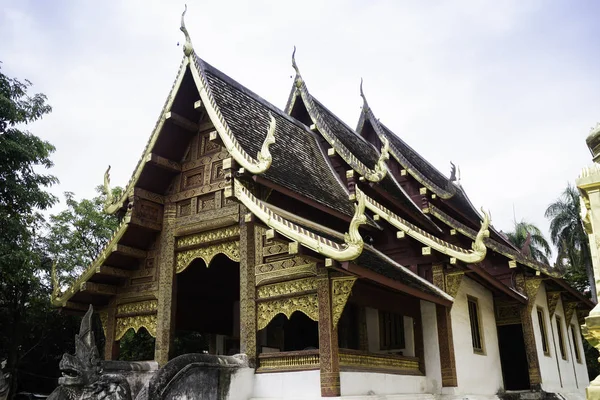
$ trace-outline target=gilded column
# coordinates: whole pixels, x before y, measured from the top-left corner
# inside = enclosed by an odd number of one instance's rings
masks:
[[[526,294],[528,298],[528,302],[526,306],[521,307],[521,320],[524,338],[525,347],[528,364],[530,385],[532,389],[539,389],[542,381],[540,373],[538,355],[536,346],[534,330],[532,318],[532,312],[541,282],[541,280],[535,278],[526,280],[523,274],[521,273],[516,276],[516,286],[521,292]]]
[[[331,285],[329,277],[329,272],[324,266],[318,266],[317,291],[319,311],[319,347],[320,369],[321,397],[335,397],[340,396],[340,384],[339,355],[337,329],[333,329],[332,318],[331,295]]]
[[[155,346],[155,360],[162,366],[168,362],[174,333],[174,322],[176,306],[175,287],[176,282],[175,277],[175,239],[174,234],[176,207],[175,203],[167,203],[164,207],[163,229],[159,241],[159,257],[158,268],[159,280],[158,299],[157,322],[157,332]]]
[[[256,248],[257,241],[260,244],[259,230],[255,229],[255,224],[248,219],[242,218],[240,220],[240,351],[247,355],[251,366],[256,366],[257,348],[257,325],[256,308],[255,269],[257,253]],[[243,208],[239,212],[243,212]]]
[[[106,313],[105,334],[105,343],[104,356],[105,360],[117,360],[119,356],[119,342],[115,340],[116,316],[116,304],[111,304],[104,312]]]

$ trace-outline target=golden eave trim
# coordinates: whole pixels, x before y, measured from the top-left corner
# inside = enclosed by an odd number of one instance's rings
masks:
[[[551,277],[557,278],[561,278],[563,275],[558,272],[551,271],[549,266],[532,259],[527,258],[520,254],[515,250],[510,249],[509,247],[497,242],[487,236],[484,240],[484,244],[490,249],[508,258],[513,261],[529,267],[537,271],[539,271]],[[470,239],[475,239],[477,234],[474,230],[457,221],[430,203],[429,206],[431,214],[451,228],[454,229]]]
[[[256,174],[264,173],[271,165],[272,161],[272,156],[269,149],[270,146],[275,143],[275,134],[277,123],[273,115],[269,112],[270,123],[267,133],[260,150],[255,161],[242,147],[229,127],[218,106],[213,96],[201,66],[198,62],[197,57],[193,51],[187,58],[190,65],[190,69],[202,102],[208,115],[225,147],[239,165],[251,173]]]
[[[324,256],[340,261],[346,261],[353,260],[361,254],[364,244],[363,240],[358,230],[359,226],[367,222],[364,214],[365,202],[359,198],[358,205],[356,205],[355,213],[350,223],[349,229],[349,233],[344,235],[344,243],[340,244],[308,231],[288,220],[276,214],[262,202],[255,197],[240,181],[234,178],[234,193],[237,199],[243,204],[258,218],[264,223],[284,236],[303,245],[303,246],[316,252]]]
[[[365,200],[366,208],[383,218],[393,226],[404,232],[411,237],[439,252],[467,263],[476,263],[480,262],[485,258],[487,250],[483,242],[484,238],[489,236],[489,218],[488,214],[484,212],[484,218],[482,222],[481,228],[472,246],[472,250],[467,250],[454,245],[436,237],[430,234],[400,217],[363,193],[357,187],[356,191],[359,198],[364,196]]]
[[[434,183],[416,168],[412,164],[392,143],[387,146],[389,152],[404,169],[419,182],[442,199],[448,199],[454,196],[456,189],[449,180],[447,188],[442,188]],[[361,79],[360,92],[361,96],[363,99],[363,111],[371,124],[382,143],[388,140],[386,135],[381,127],[379,122],[375,117],[369,106],[362,89],[362,81]]]
[[[96,258],[84,272],[80,276],[76,281],[72,283],[64,293],[60,293],[60,286],[56,272],[56,260],[52,267],[51,277],[53,290],[51,296],[51,304],[58,307],[64,307],[68,300],[76,293],[80,290],[81,285],[93,276],[112,252],[126,231],[131,218],[131,214],[127,214],[123,219],[120,225],[114,232],[112,237],[104,248]]]
[[[314,124],[324,138],[347,164],[355,171],[362,176],[368,181],[373,182],[379,182],[385,177],[388,171],[386,162],[389,158],[389,142],[382,140],[382,147],[380,155],[373,169],[371,169],[364,164],[342,143],[336,139],[329,129],[328,125],[317,109],[313,99],[302,77],[295,61],[295,47],[292,57],[292,65],[296,72],[295,83],[301,97]]]
[[[171,109],[175,96],[178,91],[184,76],[185,69],[189,63],[185,56],[182,61],[176,78],[157,122],[135,169],[133,174],[119,199],[113,199],[110,187],[110,175],[109,177],[110,165],[104,176],[104,189],[107,195],[107,198],[104,205],[104,211],[109,214],[113,214],[123,207],[129,196],[133,194],[134,187],[137,182],[148,159],[152,151],[166,120],[166,115]]]

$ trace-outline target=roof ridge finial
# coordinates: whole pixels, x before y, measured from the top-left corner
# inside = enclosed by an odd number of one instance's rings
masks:
[[[295,56],[296,51],[296,47],[294,44],[294,47],[292,55],[292,66],[296,72],[295,83],[297,87],[300,87],[302,83],[302,78],[298,67],[296,63]]]
[[[190,36],[186,28],[184,18],[187,11],[187,4],[185,4],[185,7],[181,17],[181,23],[180,30],[184,33],[186,41],[183,47],[184,55],[189,56],[193,53],[193,48]]]
[[[363,90],[363,79],[361,76],[360,87],[360,96],[362,97],[363,101],[363,112],[368,112],[369,108],[367,100]]]

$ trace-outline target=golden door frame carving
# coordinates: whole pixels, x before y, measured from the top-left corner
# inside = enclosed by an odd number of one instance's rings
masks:
[[[137,333],[141,327],[144,327],[152,337],[156,338],[157,328],[157,317],[155,313],[151,315],[143,315],[123,317],[118,317],[116,323],[116,329],[115,340],[117,341],[121,339],[128,330],[133,329]]]
[[[317,293],[300,296],[266,301],[257,304],[257,330],[263,330],[277,314],[283,314],[289,319],[294,312],[299,311],[303,313],[313,320],[318,322],[319,318],[319,311]]]
[[[333,328],[336,328],[344,309],[348,299],[351,296],[352,288],[356,280],[356,277],[341,277],[339,278],[332,278],[332,304],[333,324]]]
[[[240,257],[239,240],[231,241],[219,243],[196,249],[178,252],[176,258],[176,273],[181,273],[190,265],[192,261],[198,258],[202,259],[208,267],[215,256],[219,254],[223,254],[233,261],[240,262],[241,258]]]

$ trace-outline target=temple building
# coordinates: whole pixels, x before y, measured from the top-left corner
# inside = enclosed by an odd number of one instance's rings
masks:
[[[515,247],[491,225],[489,213],[475,209],[453,172],[448,179],[381,121],[386,119],[369,106],[361,87],[363,106],[354,130],[314,97],[294,58],[295,77],[285,109],[279,109],[197,56],[183,24],[186,41],[177,76],[144,151],[121,197],[108,200],[106,211],[120,216],[121,224],[102,253],[69,289],[61,293],[56,284],[52,303],[69,311],[84,312],[91,303],[100,314],[105,336],[105,359],[118,359],[119,341],[128,330],[146,329],[155,339],[154,359],[162,366],[175,355],[174,343],[180,332],[197,332],[211,339],[206,352],[228,355],[245,352],[254,370],[249,398],[304,398],[403,395],[406,399],[461,398],[492,398],[506,391],[543,391],[578,397],[589,383],[579,325],[595,304],[564,282],[562,270],[533,260],[526,251]],[[110,194],[108,170],[104,182]]]

